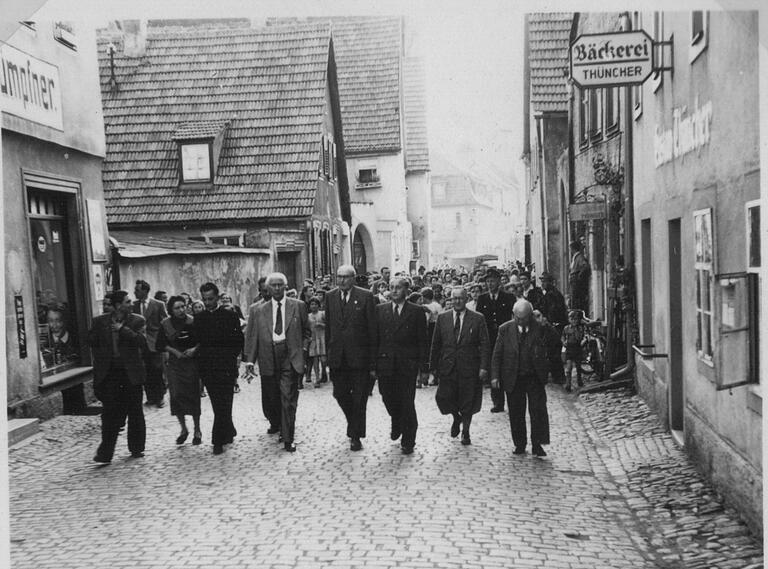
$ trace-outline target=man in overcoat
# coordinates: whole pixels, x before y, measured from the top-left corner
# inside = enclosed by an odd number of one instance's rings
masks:
[[[401,449],[403,454],[413,454],[418,423],[415,407],[415,395],[417,375],[422,371],[426,371],[427,357],[427,325],[424,311],[421,306],[407,301],[408,283],[404,277],[393,277],[390,283],[390,301],[376,306],[377,345],[376,356],[376,371],[381,395],[387,411],[391,418],[391,439],[396,440],[402,436]]]
[[[356,272],[352,265],[342,265],[337,270],[337,287],[326,294],[326,326],[325,330],[327,357],[333,388],[333,394],[347,419],[347,434],[352,452],[362,450],[361,440],[366,434],[366,419],[367,401],[375,381],[376,327],[374,298],[370,291],[354,285]]]
[[[126,291],[114,291],[109,298],[113,311],[94,317],[88,336],[93,356],[93,386],[95,395],[103,404],[101,418],[101,443],[94,458],[95,462],[106,464],[111,462],[120,430],[125,424],[127,416],[127,436],[128,448],[133,458],[141,458],[145,449],[146,430],[142,404],[142,387],[146,379],[144,357],[147,347],[144,318],[132,313],[131,301]]]
[[[253,373],[253,363],[258,361],[261,381],[263,411],[271,426],[267,432],[272,434],[279,428],[286,451],[294,452],[295,422],[298,398],[298,386],[304,373],[305,359],[311,338],[305,302],[284,296],[288,279],[281,273],[272,273],[267,277],[266,285],[270,293],[270,300],[253,304],[250,308],[245,338],[244,362],[248,371]]]
[[[150,286],[145,280],[137,280],[135,284],[134,295],[136,299],[133,304],[133,313],[141,315],[145,319],[146,325],[147,351],[145,359],[146,371],[146,380],[144,387],[147,403],[161,408],[164,406],[164,399],[166,388],[163,372],[164,354],[157,351],[155,345],[161,322],[168,316],[165,304],[158,300],[149,297]]]
[[[491,267],[486,272],[486,280],[489,290],[478,297],[476,311],[484,316],[487,327],[491,349],[495,344],[499,328],[503,324],[512,318],[512,308],[516,298],[500,288],[501,280],[501,274],[498,269]],[[491,412],[496,413],[504,411],[504,392],[491,386],[491,396],[493,404]]]
[[[472,416],[481,409],[483,384],[488,375],[491,348],[486,324],[483,316],[466,308],[468,296],[466,289],[458,287],[452,290],[452,310],[441,313],[438,317],[433,336],[430,355],[430,368],[439,379],[436,401],[441,414],[450,414],[454,417],[450,433],[453,438],[458,437],[460,427],[462,431],[462,444],[467,445],[471,444],[470,427]]]
[[[547,455],[542,446],[549,444],[550,439],[545,387],[552,361],[556,357],[548,344],[549,340],[545,330],[533,317],[533,307],[527,300],[517,300],[513,309],[515,319],[500,326],[496,344],[492,355],[491,376],[493,385],[502,389],[506,393],[509,409],[509,418],[512,438],[515,446],[514,454],[525,454],[527,442],[526,421],[526,405],[530,416],[530,437],[533,455],[542,457]]]

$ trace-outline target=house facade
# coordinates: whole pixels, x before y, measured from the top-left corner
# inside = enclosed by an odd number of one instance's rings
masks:
[[[284,272],[291,287],[301,287],[303,280],[331,274],[350,257],[349,224],[351,220],[333,43],[329,25],[319,23],[280,27],[165,26],[129,20],[102,32],[99,41],[102,95],[107,136],[104,183],[110,231],[133,230],[155,235],[251,249],[253,255],[270,254],[266,264],[244,255],[232,257],[246,264],[231,270],[242,275],[239,291],[226,287],[237,303],[247,306],[254,298],[252,285],[260,275],[247,275],[247,266]],[[199,282],[219,282],[223,275],[200,270]],[[168,290],[164,281],[153,286]]]
[[[92,377],[91,359],[86,335],[93,315],[100,313],[108,275],[108,241],[100,165],[105,154],[104,126],[99,93],[95,35],[91,31],[68,22],[45,22],[3,24],[3,42],[0,46],[0,96],[5,273],[6,347],[7,408],[10,418],[35,417],[45,419],[62,412],[71,413],[81,410],[87,401],[84,386]]]

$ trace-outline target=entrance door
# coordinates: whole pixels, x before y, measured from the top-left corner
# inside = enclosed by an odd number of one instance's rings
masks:
[[[367,273],[367,261],[365,247],[361,233],[360,233],[359,228],[355,233],[353,243],[353,249],[352,253],[353,265],[358,275]]]
[[[681,257],[681,219],[677,218],[669,221],[669,299],[670,333],[669,364],[670,375],[668,379],[669,399],[669,426],[673,433],[677,435],[678,440],[682,440],[684,405],[683,365],[682,308]]]
[[[297,282],[297,265],[299,258],[299,252],[278,252],[277,257],[277,271],[283,273],[286,277],[288,281],[288,288],[300,288]]]

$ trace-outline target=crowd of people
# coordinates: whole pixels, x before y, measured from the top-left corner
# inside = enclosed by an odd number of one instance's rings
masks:
[[[543,446],[550,443],[545,384],[551,379],[569,390],[581,383],[579,360],[584,339],[583,310],[568,311],[564,295],[556,288],[553,277],[544,271],[537,280],[521,262],[499,268],[480,265],[468,271],[458,267],[421,268],[414,274],[393,273],[386,267],[375,273],[360,275],[349,264],[338,268],[334,287],[330,275],[303,283],[301,290],[289,288],[285,274],[273,273],[259,279],[259,295],[245,312],[212,282],[201,285],[199,300],[184,292],[170,296],[163,290],[150,297],[150,284],[136,280],[133,302],[126,291],[115,291],[106,297],[104,314],[95,318],[88,338],[94,354],[94,393],[102,403],[102,441],[93,460],[106,465],[112,459],[119,433],[127,422],[128,449],[133,457],[143,456],[146,436],[143,404],[163,407],[167,387],[171,414],[178,418],[181,431],[175,443],[184,445],[190,433],[184,418],[193,417],[192,445],[202,444],[201,397],[208,396],[214,417],[211,435],[213,454],[220,455],[237,434],[232,417],[232,402],[242,380],[260,380],[262,411],[268,423],[267,433],[277,435],[285,450],[294,453],[298,394],[307,382],[318,388],[331,381],[334,396],[345,418],[350,451],[360,451],[366,434],[366,405],[376,383],[391,421],[391,440],[399,440],[403,454],[413,454],[419,424],[414,403],[416,390],[435,385],[437,410],[452,417],[450,435],[471,445],[470,428],[473,415],[480,411],[484,389],[489,388],[493,413],[508,411],[515,454],[525,454],[529,438],[533,455],[546,456]],[[526,426],[526,409],[530,418],[530,438]]]

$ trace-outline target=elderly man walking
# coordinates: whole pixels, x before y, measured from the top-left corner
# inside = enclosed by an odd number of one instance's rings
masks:
[[[262,398],[262,408],[270,424],[269,434],[275,433],[279,426],[285,450],[293,453],[296,449],[294,441],[299,382],[304,374],[305,357],[311,337],[306,307],[302,301],[284,296],[288,278],[282,273],[271,273],[265,283],[271,297],[269,301],[255,303],[250,307],[245,339],[244,359],[248,372],[253,373],[254,362],[258,361],[261,378]]]
[[[333,384],[333,394],[347,419],[347,434],[352,452],[362,450],[361,438],[366,436],[366,415],[367,403],[375,378],[376,329],[375,306],[373,294],[364,288],[354,286],[356,271],[351,265],[342,265],[337,270],[337,287],[326,295],[326,343],[327,359]]]
[[[520,455],[526,452],[527,437],[526,428],[526,404],[530,418],[531,431],[530,436],[533,455],[540,457],[547,456],[541,445],[547,445],[550,441],[545,387],[549,371],[553,364],[552,359],[556,357],[548,344],[550,340],[544,329],[533,317],[533,307],[527,300],[518,300],[513,307],[514,319],[500,326],[492,360],[491,380],[494,387],[503,389],[507,398],[512,439],[515,446],[514,454]]]
[[[450,435],[455,438],[462,428],[462,444],[467,445],[471,444],[470,427],[472,416],[480,410],[482,402],[483,381],[487,378],[490,360],[490,345],[488,331],[484,317],[476,312],[466,309],[468,295],[464,288],[453,288],[452,293],[452,310],[439,314],[432,341],[430,359],[430,368],[439,379],[436,401],[438,407],[442,414],[452,414],[453,420]]]

